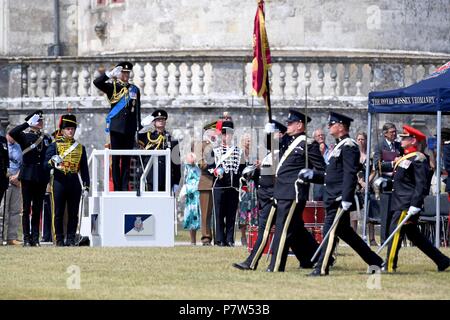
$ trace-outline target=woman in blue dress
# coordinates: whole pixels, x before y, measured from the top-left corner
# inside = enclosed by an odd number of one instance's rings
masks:
[[[198,185],[200,180],[201,171],[197,165],[195,159],[196,158],[194,153],[189,153],[186,157],[186,162],[184,166],[184,184],[181,191],[185,198],[184,221],[183,228],[190,231],[191,244],[196,246],[196,231],[200,229],[201,220],[200,197],[200,193],[198,189]]]

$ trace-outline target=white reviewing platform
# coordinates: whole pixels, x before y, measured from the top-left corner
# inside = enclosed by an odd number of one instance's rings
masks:
[[[91,174],[92,180],[92,195],[89,199],[89,217],[84,217],[82,224],[82,234],[88,234],[91,241],[91,246],[114,247],[139,246],[149,246],[167,247],[174,246],[174,220],[175,200],[170,191],[170,170],[171,166],[170,155],[170,150],[106,150],[94,150],[92,154]],[[140,192],[115,192],[109,191],[110,155],[146,156],[150,158],[140,180]],[[157,191],[158,171],[158,156],[165,156],[166,164],[165,180],[166,184],[165,191],[159,192],[145,191],[145,178],[150,170],[153,169],[153,189]],[[99,191],[98,166],[103,166],[103,190]]]

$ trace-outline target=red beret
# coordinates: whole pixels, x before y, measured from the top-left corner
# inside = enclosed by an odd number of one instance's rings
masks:
[[[426,139],[426,135],[420,131],[419,130],[407,125],[403,125],[403,133],[399,134],[400,137],[412,137],[416,138],[417,141],[422,141]]]

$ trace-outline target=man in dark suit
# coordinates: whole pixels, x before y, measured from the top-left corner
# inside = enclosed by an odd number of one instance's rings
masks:
[[[26,117],[24,123],[12,129],[8,134],[21,146],[23,157],[23,165],[20,171],[19,178],[22,188],[23,214],[22,218],[23,236],[24,239],[23,246],[40,246],[39,241],[39,227],[45,192],[49,179],[49,175],[47,171],[44,167],[45,154],[47,149],[51,142],[51,137],[41,132],[43,125],[43,111],[37,110]],[[30,213],[31,215],[31,233],[30,230]],[[29,128],[28,132],[23,131]]]
[[[112,70],[102,74],[92,82],[100,90],[106,94],[111,105],[111,110],[106,119],[106,127],[105,131],[110,134],[111,149],[133,149],[137,143],[137,131],[139,130],[141,121],[140,108],[140,90],[135,85],[128,83],[133,66],[130,62],[121,62]],[[112,171],[114,191],[128,191],[130,164],[130,156],[112,156]]]
[[[298,190],[296,187],[298,173],[307,166],[313,168],[318,171],[324,171],[325,167],[324,159],[320,151],[319,145],[315,140],[306,138],[305,127],[306,122],[310,122],[312,120],[300,112],[290,109],[287,121],[287,129],[286,133],[289,137],[287,141],[287,147],[282,156],[275,171],[274,200],[276,207],[275,231],[272,246],[273,252],[268,270],[268,272],[284,272],[289,248],[292,247],[294,252],[302,250],[302,253],[311,258],[318,246],[312,235],[308,232],[304,226],[302,215],[309,193],[309,184],[298,185]],[[275,214],[275,210],[271,210],[268,219],[273,219],[272,215]],[[266,229],[269,224],[267,222]]]
[[[315,276],[328,275],[331,262],[331,254],[334,250],[337,237],[341,238],[354,249],[369,266],[376,266],[381,268],[383,262],[382,258],[375,254],[353,229],[350,224],[350,212],[355,209],[354,197],[357,181],[357,173],[359,169],[360,152],[357,143],[349,137],[349,131],[350,123],[354,120],[346,116],[334,112],[330,112],[328,124],[329,128],[329,132],[336,140],[336,145],[330,155],[325,174],[322,172],[314,172],[308,168],[301,171],[299,177],[304,181],[311,181],[314,183],[322,183],[326,186],[325,199],[324,203],[326,211],[324,230],[326,235],[331,228],[330,235],[325,241],[321,250],[319,259],[313,271],[309,276]],[[332,223],[336,223],[336,229],[331,229]]]
[[[381,216],[380,231],[381,242],[383,243],[387,237],[391,218],[390,215],[391,192],[393,171],[395,161],[400,158],[403,153],[400,142],[395,141],[397,137],[397,131],[395,125],[392,123],[385,123],[383,127],[383,138],[375,150],[374,155],[374,161],[375,171],[377,171],[380,177],[385,178],[388,182],[385,187],[380,192],[380,214]]]
[[[398,160],[394,167],[394,179],[392,199],[392,221],[390,227],[390,233],[394,232],[398,225],[404,220],[407,215],[411,215],[409,219],[396,234],[389,244],[387,255],[387,272],[394,272],[397,267],[398,254],[401,246],[402,240],[406,235],[411,242],[419,249],[427,255],[437,266],[438,271],[445,271],[450,265],[450,259],[443,254],[429,242],[429,241],[420,231],[417,225],[418,215],[423,205],[425,196],[428,194],[428,176],[429,164],[425,155],[418,150],[418,143],[425,140],[426,136],[418,130],[405,124],[403,127],[402,140],[401,144],[406,154]]]

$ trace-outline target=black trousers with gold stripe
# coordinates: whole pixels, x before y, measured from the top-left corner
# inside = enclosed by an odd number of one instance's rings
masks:
[[[397,268],[398,254],[401,247],[401,244],[405,236],[419,249],[424,253],[439,266],[443,264],[447,261],[447,257],[438,250],[420,231],[417,225],[418,216],[413,216],[406,224],[402,226],[399,233],[392,240],[389,244],[387,255],[387,266],[388,272],[392,272]],[[389,235],[395,230],[399,222],[403,220],[406,213],[402,215],[402,210],[393,212]]]
[[[336,245],[336,241],[337,237],[341,238],[344,241],[370,266],[374,265],[381,267],[383,260],[374,252],[370,248],[352,228],[350,222],[350,216],[349,212],[343,212],[335,230],[334,234],[329,236],[329,237],[323,245],[321,250],[319,259],[316,268],[322,269],[328,273],[330,262],[330,256]],[[326,214],[323,232],[327,234],[331,227],[336,216],[336,214],[340,205],[340,202],[334,202],[326,208]],[[327,245],[329,241],[333,241],[332,246]],[[324,262],[326,259],[326,266]]]
[[[272,255],[270,264],[268,270],[275,272],[281,272],[285,270],[288,253],[290,247],[300,261],[306,260],[312,257],[318,246],[317,242],[304,226],[304,222],[302,218],[302,213],[306,204],[306,200],[300,200],[297,204],[294,199],[277,199],[277,209],[275,225],[276,224],[272,247]]]
[[[55,171],[55,175],[52,187],[52,197],[54,217],[54,232],[56,241],[64,241],[64,227],[63,223],[65,210],[67,205],[68,220],[67,221],[67,242],[75,240],[75,236],[78,223],[78,213],[81,195],[81,185],[77,174],[69,174],[65,175]]]

